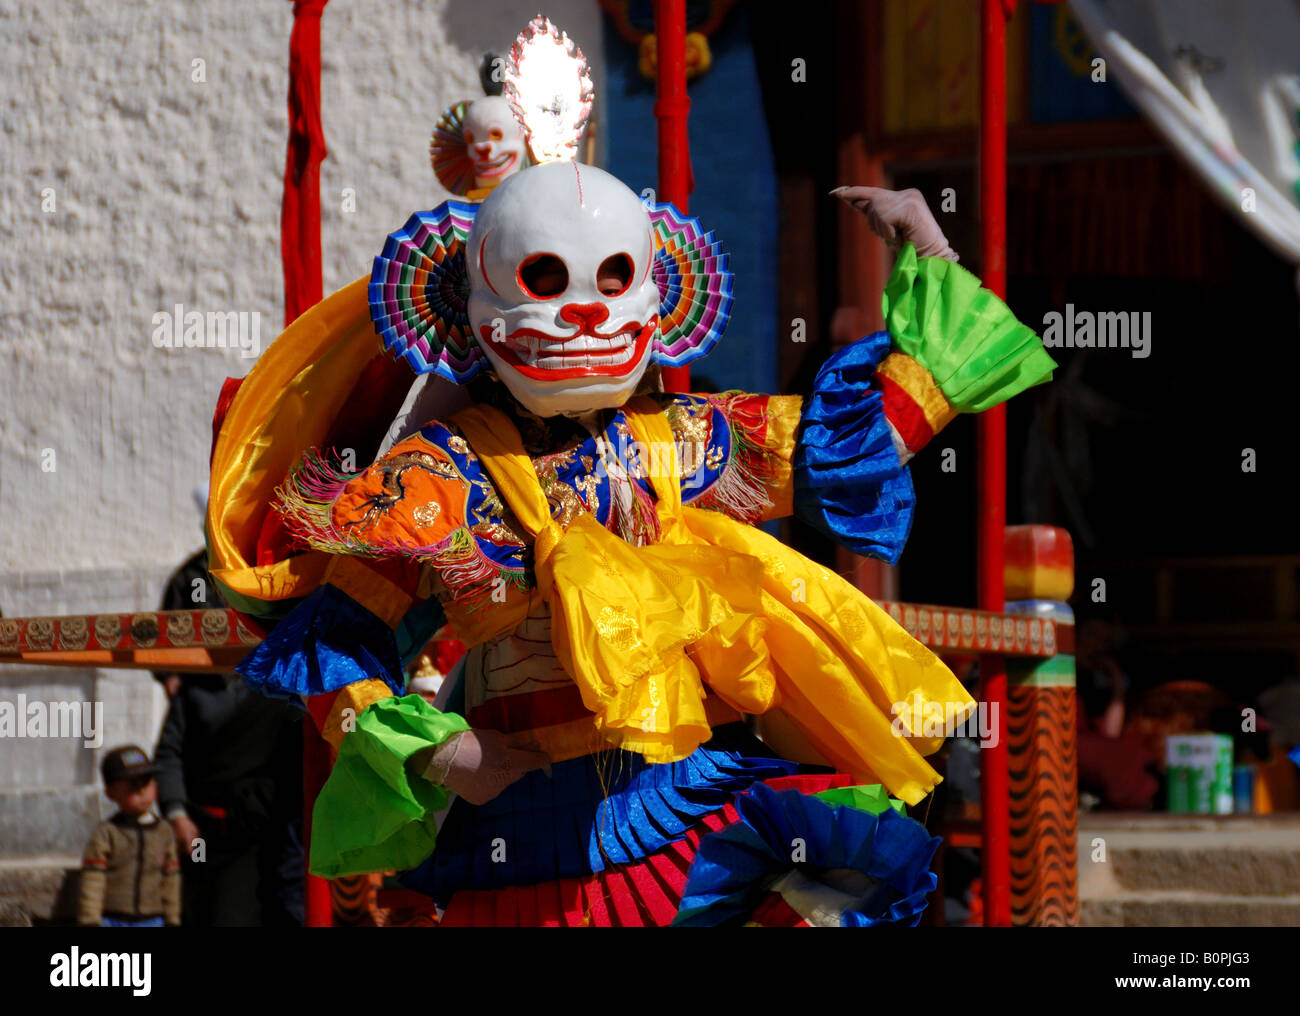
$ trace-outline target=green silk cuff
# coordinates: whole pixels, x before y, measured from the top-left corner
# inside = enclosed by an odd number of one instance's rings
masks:
[[[968,413],[984,411],[1049,378],[1056,365],[1033,330],[1019,322],[1001,299],[981,286],[977,278],[956,264],[940,258],[919,258],[910,243],[902,248],[882,299],[885,322],[896,348],[919,362],[930,372],[939,388],[956,411]]]
[[[345,735],[334,768],[319,796],[313,812],[310,869],[313,874],[328,877],[416,867],[432,853],[436,838],[435,814],[448,804],[450,792],[408,772],[405,762],[419,750],[440,744],[470,727],[460,715],[438,712],[418,694],[372,702],[358,717],[356,728]]]

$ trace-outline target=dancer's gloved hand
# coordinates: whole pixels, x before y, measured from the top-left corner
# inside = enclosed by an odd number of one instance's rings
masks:
[[[941,257],[954,262],[958,260],[958,256],[949,245],[920,192],[914,189],[895,191],[863,186],[842,186],[830,192],[862,213],[875,233],[892,245],[897,246],[911,242],[915,247],[918,255]]]
[[[429,752],[416,756],[415,763],[418,771],[427,779],[442,786],[474,805],[487,803],[527,773],[540,768],[550,772],[550,758],[543,752],[512,748],[505,735],[493,730],[477,729],[459,733]]]

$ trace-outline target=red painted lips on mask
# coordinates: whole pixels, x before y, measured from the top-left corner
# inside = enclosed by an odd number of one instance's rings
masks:
[[[480,154],[474,162],[476,177],[487,178],[500,176],[510,171],[514,166],[517,159],[517,153],[511,152],[504,152],[495,159],[491,159],[487,154]]]
[[[561,309],[560,318],[580,325],[579,331],[567,336],[548,334],[529,328],[521,328],[494,342],[490,324],[480,326],[480,337],[508,364],[526,377],[536,380],[565,380],[583,377],[622,377],[632,372],[642,361],[647,348],[658,327],[658,316],[654,315],[643,325],[632,322],[613,332],[601,332],[595,326],[608,317],[608,310],[601,304],[576,305],[570,304]],[[611,362],[590,364],[592,358]],[[550,362],[551,366],[540,366],[541,361]],[[598,307],[603,314],[590,310]]]

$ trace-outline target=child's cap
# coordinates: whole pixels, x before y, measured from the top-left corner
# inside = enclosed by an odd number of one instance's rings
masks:
[[[144,776],[153,776],[159,771],[140,747],[128,745],[113,749],[106,754],[101,764],[101,772],[105,785],[120,780]]]

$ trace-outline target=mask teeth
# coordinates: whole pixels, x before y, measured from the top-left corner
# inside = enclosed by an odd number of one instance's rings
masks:
[[[586,354],[588,365],[601,366],[625,362],[632,352],[635,335],[625,328],[613,336],[577,336],[545,338],[534,336],[523,336],[507,340],[508,344],[534,362],[544,359],[556,359],[566,354],[571,358],[580,353]],[[593,364],[592,359],[600,361]]]

